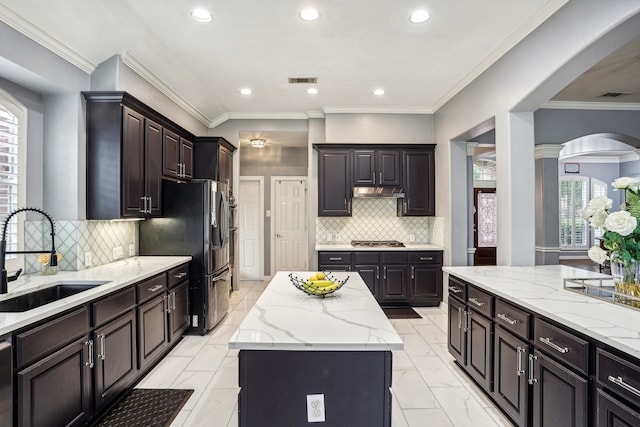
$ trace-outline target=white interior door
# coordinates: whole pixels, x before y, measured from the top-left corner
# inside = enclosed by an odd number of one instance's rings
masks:
[[[274,267],[273,273],[280,271],[307,271],[307,228],[306,223],[307,219],[306,210],[306,177],[279,177],[272,180],[273,207],[272,222],[274,248],[272,252],[274,256],[272,263]]]
[[[238,264],[240,280],[263,280],[262,256],[263,240],[263,231],[262,216],[264,201],[263,188],[264,186],[262,177],[240,177],[240,185],[238,197],[238,213],[239,217],[238,222],[239,245]]]

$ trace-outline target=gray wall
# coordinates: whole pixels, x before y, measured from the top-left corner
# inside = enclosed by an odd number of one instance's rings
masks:
[[[246,146],[241,147],[240,154],[240,176],[263,176],[265,187],[264,192],[265,210],[271,210],[270,204],[271,198],[271,176],[307,176],[308,170],[308,155],[307,148],[286,147],[282,147],[274,145],[268,145],[262,149],[256,149]],[[270,220],[263,211],[262,216],[264,227],[264,272],[265,276],[271,275],[271,227]]]
[[[640,175],[640,160],[631,161],[620,163],[620,176],[624,177],[635,176]]]
[[[372,144],[390,143],[405,144],[429,144],[434,143],[434,130],[433,115],[429,114],[327,114],[325,118],[325,139],[327,143]]]
[[[602,133],[613,133],[640,138],[640,111],[578,110],[540,109],[534,113],[535,123],[535,134],[536,144],[545,144],[550,143],[561,144],[574,139],[588,135]]]

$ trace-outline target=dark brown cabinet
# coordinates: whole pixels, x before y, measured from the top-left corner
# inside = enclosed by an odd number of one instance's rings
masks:
[[[169,328],[169,342],[172,342],[181,337],[190,326],[189,309],[189,285],[188,281],[185,281],[180,284],[170,289],[167,298],[169,314],[168,326]]]
[[[442,252],[431,251],[429,252],[410,252],[408,256],[409,280],[409,299],[412,304],[417,305],[438,305],[442,300]]]
[[[496,325],[494,338],[494,388],[493,397],[502,409],[520,426],[526,426],[528,414],[529,386],[525,368],[528,362],[529,352],[529,344]]]
[[[381,303],[402,302],[407,302],[409,295],[409,287],[407,271],[407,256],[406,252],[382,252],[381,255]]]
[[[352,259],[352,252],[319,252],[318,259],[318,265],[320,270],[325,271],[351,271]]]
[[[138,307],[138,335],[140,340],[138,357],[139,369],[143,370],[158,359],[162,354],[169,343],[168,334],[167,298],[164,292]]]
[[[597,414],[596,427],[637,427],[640,422],[640,412],[638,408],[624,403],[601,389],[597,389],[596,405],[597,407]]]
[[[163,150],[162,173],[164,177],[182,180],[190,180],[193,175],[193,143],[175,133],[168,130],[164,130],[163,135]]]
[[[640,362],[627,356],[615,354],[599,347],[596,352],[596,399],[597,427],[634,427],[640,425]]]
[[[353,271],[358,272],[376,299],[380,301],[380,274],[381,268],[379,262],[379,252],[368,251],[364,252],[353,252]]]
[[[401,151],[397,150],[353,150],[353,186],[401,186]]]
[[[199,179],[210,179],[226,183],[233,189],[233,154],[236,148],[224,138],[220,137],[196,137],[193,148],[194,152],[194,168],[193,177]]]
[[[402,154],[403,186],[405,194],[404,198],[398,200],[398,216],[431,216],[435,215],[435,158],[433,145],[430,148],[421,150],[404,150]]]
[[[318,156],[319,160],[318,181],[318,216],[351,216],[352,202],[352,188],[351,177],[352,151],[348,150],[318,150]]]
[[[227,184],[232,189],[233,173],[233,151],[225,146],[221,144],[219,151],[219,180]]]
[[[450,296],[448,300],[448,349],[456,361],[463,367],[466,365],[466,334],[467,330],[466,321],[466,310],[463,302]]]

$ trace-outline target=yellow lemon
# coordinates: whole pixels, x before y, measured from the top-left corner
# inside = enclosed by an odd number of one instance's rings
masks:
[[[321,280],[325,278],[325,274],[322,272],[317,272],[315,276],[316,276],[317,280]]]
[[[315,275],[311,276],[309,279],[309,281],[313,281],[311,282],[318,280],[317,276]]]

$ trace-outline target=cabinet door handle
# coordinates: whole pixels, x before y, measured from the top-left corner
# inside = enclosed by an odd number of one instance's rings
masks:
[[[143,203],[143,206],[140,210],[141,213],[147,213],[147,197],[140,197]]]
[[[529,375],[528,382],[531,386],[539,381],[534,377],[534,361],[538,359],[538,356],[534,355],[535,354],[530,354],[529,357]]]
[[[374,186],[376,183],[376,179],[375,172],[372,172],[372,179]]]
[[[496,316],[511,325],[514,325],[518,323],[518,320],[514,320],[509,318],[507,315],[501,313]]]
[[[154,292],[163,288],[163,285],[157,284],[159,285],[156,285],[150,288],[148,288],[148,291],[153,292]]]
[[[608,375],[608,380],[613,383],[630,392],[636,396],[640,397],[640,390],[624,382],[623,378],[621,376],[615,377]]]
[[[383,277],[386,281],[387,277],[387,267],[383,267]]]
[[[351,213],[352,208],[351,210],[352,203],[351,200],[348,200],[347,206],[347,210],[350,215]]]
[[[408,210],[406,198],[404,202],[403,201],[404,209],[405,214]]]
[[[448,288],[450,292],[455,293],[453,294],[458,294],[462,292],[462,289],[457,288],[452,286],[449,286]]]
[[[379,184],[381,185],[383,184],[382,173],[381,171],[379,174]]]
[[[97,356],[98,359],[105,360],[106,352],[106,339],[105,334],[100,334],[96,337],[100,340],[100,352]]]
[[[174,278],[179,279],[180,279],[186,276],[188,274],[185,272],[181,272],[179,273],[174,275]]]
[[[172,311],[175,311],[176,309],[176,295],[175,291],[170,294],[170,296],[172,301],[171,305]]]
[[[565,354],[569,352],[569,348],[565,346],[566,347],[561,347],[553,342],[550,338],[545,337],[541,337],[540,336],[539,341],[545,344],[562,354]]]
[[[415,277],[415,267],[413,266],[411,266],[411,279],[413,280]]]
[[[85,362],[85,366],[92,368],[94,367],[94,354],[93,356],[94,349],[94,345],[93,340],[90,340],[85,342],[85,346],[88,346],[88,361]]]
[[[523,348],[518,346],[517,349],[517,373],[516,371],[517,376],[522,376],[525,372],[522,368],[522,354],[526,353],[526,348]]]
[[[420,257],[419,259],[422,261],[432,261],[433,259],[433,257]]]
[[[170,299],[170,294],[164,296],[163,299],[166,305],[166,309],[165,309],[168,314],[172,313],[171,312],[171,306],[170,302],[171,298]]]
[[[461,329],[462,329],[462,308],[458,307],[458,328]]]
[[[379,272],[380,274],[379,266],[376,266],[376,279],[378,279],[379,281],[380,276]]]
[[[476,298],[469,298],[469,301],[475,305],[479,307],[486,305],[486,302],[481,302]]]
[[[147,213],[149,213],[149,215],[152,211],[152,197],[148,197],[148,201],[149,201],[148,205],[148,209]]]

